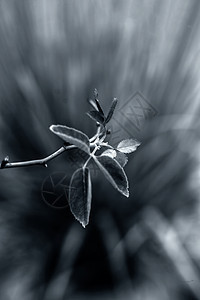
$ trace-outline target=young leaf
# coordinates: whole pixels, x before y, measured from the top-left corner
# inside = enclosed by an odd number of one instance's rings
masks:
[[[127,164],[128,160],[128,158],[124,153],[117,151],[116,157],[114,158],[121,166],[122,167],[123,167]]]
[[[90,172],[88,168],[80,168],[76,170],[72,176],[70,183],[69,196],[69,204],[71,211],[74,216],[82,225],[84,228],[89,222],[89,218],[91,207],[91,197],[92,199],[91,183]]]
[[[127,176],[126,175],[123,169],[117,161],[108,156],[93,156],[94,160],[104,175],[108,180],[118,191],[124,195],[124,196],[129,197],[128,184]]]
[[[102,109],[98,99],[97,100],[98,94],[98,92],[96,88],[95,87],[94,93],[95,101],[98,109],[100,113],[104,116],[104,113]]]
[[[93,108],[94,109],[97,111],[98,111],[98,108],[94,100],[90,99],[88,101]]]
[[[116,106],[117,104],[117,98],[114,98],[112,102],[111,107],[106,118],[105,123],[108,123],[112,117],[113,114]]]
[[[104,151],[101,155],[102,156],[108,156],[112,158],[115,158],[117,154],[115,150],[113,149],[108,149]]]
[[[97,122],[101,123],[102,125],[104,122],[104,116],[98,111],[91,111],[87,112],[87,115],[91,118]]]
[[[94,92],[94,97],[97,98],[98,98],[98,91],[95,87]]]
[[[68,127],[63,125],[51,125],[49,129],[55,134],[57,135],[66,142],[67,142],[74,145],[89,154],[90,154],[90,148],[89,146],[90,144],[88,136],[86,135],[82,132],[73,128]]]
[[[125,153],[129,153],[134,152],[141,143],[136,140],[132,139],[127,139],[122,141],[118,144],[117,149],[119,151]]]

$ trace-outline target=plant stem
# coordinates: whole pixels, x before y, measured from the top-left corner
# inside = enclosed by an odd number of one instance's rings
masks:
[[[23,167],[37,165],[42,165],[46,167],[47,167],[47,162],[55,158],[61,154],[65,151],[69,149],[75,148],[77,146],[72,145],[68,146],[63,146],[53,153],[46,157],[42,159],[32,160],[28,161],[16,162],[11,163],[7,162],[2,168],[2,163],[0,169],[8,168]]]
[[[17,162],[10,163],[8,160],[8,157],[5,158],[0,165],[0,169],[10,168],[21,167],[31,166],[38,165],[42,165],[45,167],[47,167],[47,162],[55,158],[61,154],[65,151],[69,149],[78,148],[74,145],[70,145],[68,146],[63,146],[48,156],[44,158],[40,159],[27,161]],[[96,142],[97,138],[98,139],[101,132],[102,126],[98,126],[96,134],[92,137],[90,139],[90,147],[91,147],[95,146]],[[96,148],[95,153],[97,149]],[[91,152],[94,153],[94,152],[95,151]]]
[[[95,153],[99,148],[100,147],[96,146],[95,147],[93,151],[90,155],[89,157],[83,166],[83,168],[87,168],[86,167],[90,160],[94,155]]]
[[[96,134],[91,138],[90,139],[90,145],[93,146],[96,144],[97,138],[98,140],[101,133],[102,126],[100,126],[102,125],[98,126]]]
[[[115,148],[110,145],[107,143],[101,143],[101,146],[109,148],[114,150]]]

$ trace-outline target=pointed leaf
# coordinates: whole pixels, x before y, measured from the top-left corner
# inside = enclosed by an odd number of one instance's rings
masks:
[[[103,115],[104,115],[103,109],[102,109],[98,99],[95,99],[96,104],[100,113]]]
[[[112,117],[117,104],[117,100],[118,102],[117,98],[114,98],[112,102],[111,107],[106,118],[105,123],[108,123]]]
[[[100,113],[104,116],[104,113],[102,109],[98,99],[97,100],[98,94],[98,92],[96,88],[95,87],[94,93],[95,101],[98,109]]]
[[[112,158],[115,158],[117,154],[115,150],[113,149],[108,149],[104,151],[101,155],[102,156],[108,156]]]
[[[94,92],[94,97],[97,98],[98,96],[98,91],[95,87]]]
[[[91,118],[97,122],[101,123],[102,125],[104,122],[104,116],[98,111],[91,111],[87,112],[87,115]]]
[[[53,133],[57,135],[66,142],[67,142],[74,145],[84,151],[89,154],[90,152],[90,148],[89,146],[90,144],[88,136],[86,135],[82,132],[73,128],[68,127],[63,125],[52,125],[51,124],[50,129]]]
[[[91,197],[92,199],[91,183],[90,172],[88,168],[81,168],[77,170],[76,170],[72,176],[70,183],[69,196],[69,203],[70,209],[75,218],[81,223],[84,228],[89,222],[89,218],[91,207]]]
[[[132,139],[127,139],[122,141],[118,144],[117,149],[119,151],[125,153],[130,153],[136,150],[137,148],[141,143],[136,140]]]
[[[94,100],[90,99],[88,101],[93,108],[97,111],[98,111],[98,108]]]
[[[128,158],[124,153],[117,151],[117,154],[115,158],[114,158],[121,166],[122,167],[123,167],[127,164],[128,160]]]
[[[129,197],[128,184],[127,176],[126,175],[123,169],[117,161],[113,159],[108,156],[95,156],[93,157],[96,163],[99,167],[101,171],[102,171],[104,175],[108,180],[118,191],[124,195],[124,196]]]

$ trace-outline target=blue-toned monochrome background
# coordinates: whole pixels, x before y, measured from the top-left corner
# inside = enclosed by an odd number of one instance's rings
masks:
[[[89,110],[87,98],[92,96],[94,88],[98,89],[103,109],[108,110],[113,97],[117,97],[119,101],[114,118],[110,124],[111,131],[110,144],[130,135],[143,143],[136,152],[129,156],[129,162],[125,168],[130,182],[130,199],[123,198],[100,174],[96,174],[93,183],[93,193],[92,208],[89,225],[84,230],[70,213],[69,208],[58,210],[46,205],[42,198],[41,189],[44,179],[54,172],[64,172],[70,177],[73,171],[72,154],[64,154],[53,161],[45,168],[37,166],[28,168],[0,170],[0,294],[2,299],[48,300],[75,299],[95,299],[177,300],[200,299],[200,211],[199,198],[200,176],[199,138],[200,86],[200,2],[193,0],[182,1],[136,0],[95,0],[41,0],[25,1],[1,0],[0,5],[0,157],[9,155],[11,162],[43,157],[51,153],[61,145],[61,141],[48,130],[50,124],[64,124],[81,130],[92,136],[96,128],[92,121],[84,113]]]

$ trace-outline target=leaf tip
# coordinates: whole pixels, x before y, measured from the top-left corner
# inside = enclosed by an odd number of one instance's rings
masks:
[[[80,222],[83,228],[85,229],[88,224],[89,223],[86,223]]]
[[[128,199],[130,195],[129,190],[128,189],[125,194],[124,192],[124,194]]]
[[[50,127],[49,125],[49,129],[53,132],[54,132],[54,129],[55,125],[51,125]]]
[[[96,87],[94,90],[94,97],[97,98],[98,96],[98,91]]]
[[[120,191],[125,197],[129,198],[130,194],[128,188],[128,187],[125,189]]]

